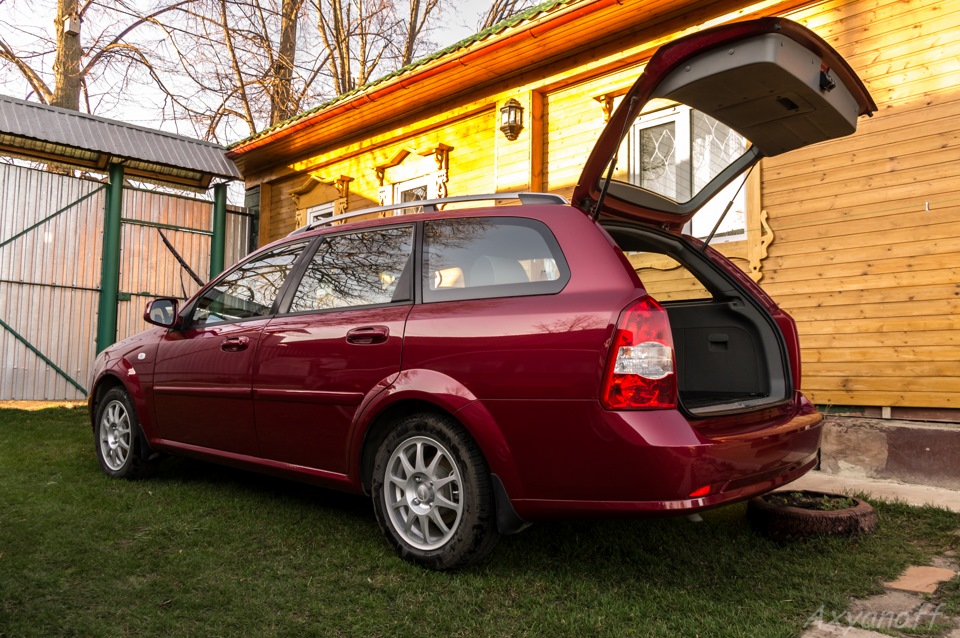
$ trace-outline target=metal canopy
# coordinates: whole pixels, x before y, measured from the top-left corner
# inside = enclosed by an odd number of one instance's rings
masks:
[[[0,153],[108,172],[111,164],[123,164],[125,176],[195,188],[206,189],[213,178],[240,179],[241,174],[222,146],[91,115],[0,95]]]

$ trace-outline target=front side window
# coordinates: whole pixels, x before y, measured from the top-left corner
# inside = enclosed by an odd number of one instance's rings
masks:
[[[306,245],[305,240],[280,247],[236,267],[214,286],[207,290],[198,301],[192,313],[191,325],[205,325],[265,316],[269,315],[282,286],[297,258]]]
[[[569,278],[569,271],[555,238],[546,226],[538,221],[505,217],[480,219],[468,218],[426,222],[424,226],[424,257],[422,289],[425,302],[559,293]]]
[[[295,294],[289,311],[293,313],[409,301],[413,297],[410,290],[411,274],[405,274],[412,254],[413,238],[413,226],[396,227],[335,235],[324,238],[310,262]]]

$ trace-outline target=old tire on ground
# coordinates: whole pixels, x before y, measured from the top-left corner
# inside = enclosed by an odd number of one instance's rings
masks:
[[[488,467],[477,445],[463,428],[450,417],[433,413],[409,415],[396,423],[377,450],[371,477],[373,505],[378,523],[389,543],[403,559],[427,568],[441,570],[461,567],[480,560],[492,551],[499,537],[493,491]]]
[[[115,387],[107,391],[97,404],[94,424],[94,434],[97,457],[102,470],[108,475],[116,478],[135,479],[143,478],[150,475],[154,468],[154,463],[146,460],[143,451],[144,439],[134,407],[126,391],[120,387]]]
[[[766,537],[779,542],[802,540],[828,535],[836,535],[849,536],[873,533],[877,527],[877,516],[873,506],[862,500],[837,494],[801,491],[803,494],[818,497],[840,498],[852,500],[854,504],[848,508],[833,510],[817,510],[785,505],[775,502],[779,498],[798,491],[788,490],[768,494],[750,499],[747,508],[747,518],[751,525]]]

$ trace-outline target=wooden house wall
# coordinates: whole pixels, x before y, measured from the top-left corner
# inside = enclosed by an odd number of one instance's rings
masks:
[[[879,106],[876,116],[862,120],[856,135],[763,161],[755,196],[774,233],[760,283],[798,322],[804,359],[803,389],[819,404],[960,409],[960,161],[960,39],[960,4],[930,0],[843,0],[810,4],[785,14],[813,29],[839,50],[864,80]],[[558,61],[444,106],[325,149],[292,165],[293,174],[269,180],[269,236],[275,239],[293,230],[295,206],[291,194],[311,174],[325,180],[351,176],[349,210],[377,204],[376,166],[388,163],[401,152],[450,145],[448,195],[536,189],[570,196],[585,159],[605,122],[600,98],[625,91],[642,69],[645,54],[667,32],[631,43],[620,61],[610,46]],[[508,96],[524,104],[526,127],[518,141],[507,143],[496,128],[496,110]],[[670,281],[682,271],[666,269],[647,275],[660,292],[690,290],[690,281]],[[773,1],[763,13],[784,9]],[[688,28],[679,17],[669,28]],[[733,243],[721,251],[739,250]]]
[[[762,199],[776,237],[769,250],[761,285],[797,320],[803,349],[804,389],[818,404],[960,408],[960,161],[960,3],[944,3],[933,0],[859,0],[838,4],[825,2],[789,16],[807,25],[836,47],[863,79],[880,108],[873,118],[861,120],[858,132],[853,136],[763,161]]]

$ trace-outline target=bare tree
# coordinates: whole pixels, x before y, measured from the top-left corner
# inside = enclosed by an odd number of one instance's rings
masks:
[[[223,142],[255,134],[325,100],[350,91],[380,76],[406,66],[430,49],[429,34],[445,0],[177,0],[0,0],[5,9],[18,3],[22,14],[39,11],[35,4],[45,3],[52,20],[47,27],[36,26],[36,21],[10,19],[6,10],[0,16],[0,88],[46,103],[107,115],[122,109],[124,119],[129,119],[130,104],[138,104],[152,126],[170,127],[193,136]],[[156,2],[150,9],[140,10],[144,2]]]
[[[165,13],[187,4],[193,0],[175,0],[142,13],[124,0],[107,0],[101,3],[90,0],[57,0],[53,34],[37,27],[27,27],[7,21],[0,34],[0,59],[2,66],[13,74],[6,74],[4,85],[14,84],[13,76],[28,87],[28,93],[41,102],[73,110],[81,110],[81,97],[85,111],[93,112],[105,97],[110,107],[122,98],[116,88],[126,87],[131,77],[131,66],[142,58],[146,40],[131,40],[134,32],[154,23]],[[22,36],[20,47],[3,37],[10,32]],[[27,7],[34,15],[45,8],[31,1]],[[89,36],[84,38],[81,27],[85,22],[91,25]],[[52,74],[49,59],[53,57]],[[48,5],[51,15],[54,7]]]
[[[440,0],[408,0],[408,10],[403,28],[405,37],[400,60],[400,66],[404,67],[412,63],[419,54],[425,43],[424,38],[431,20],[437,13],[441,5]]]
[[[293,83],[294,67],[297,49],[297,31],[303,0],[282,0],[280,37],[272,72],[274,84],[273,90],[269,92],[271,97],[271,107],[270,126],[294,116],[298,110],[300,99],[294,94]]]
[[[180,123],[188,122],[197,136],[207,139],[226,141],[255,134],[298,113],[314,90],[326,62],[326,54],[304,35],[301,25],[304,11],[303,0],[195,0],[191,6],[182,8],[173,24],[165,25],[167,51],[157,57],[153,69],[164,96],[165,116]]]
[[[329,55],[328,68],[335,92],[342,94],[369,82],[377,72],[389,72],[407,66],[430,45],[426,37],[433,21],[438,14],[443,0],[313,0],[317,16],[317,25],[323,44]]]
[[[343,94],[367,83],[375,72],[391,47],[391,37],[395,28],[394,5],[388,0],[313,0],[316,13],[317,29],[327,54],[327,67],[335,94]]]
[[[78,0],[58,0],[58,9],[55,23],[56,31],[56,52],[54,64],[54,87],[50,102],[52,105],[79,111],[81,82],[80,65],[82,53],[79,29],[81,19]]]
[[[482,31],[536,4],[535,0],[493,0],[491,6],[483,16],[477,28]]]

